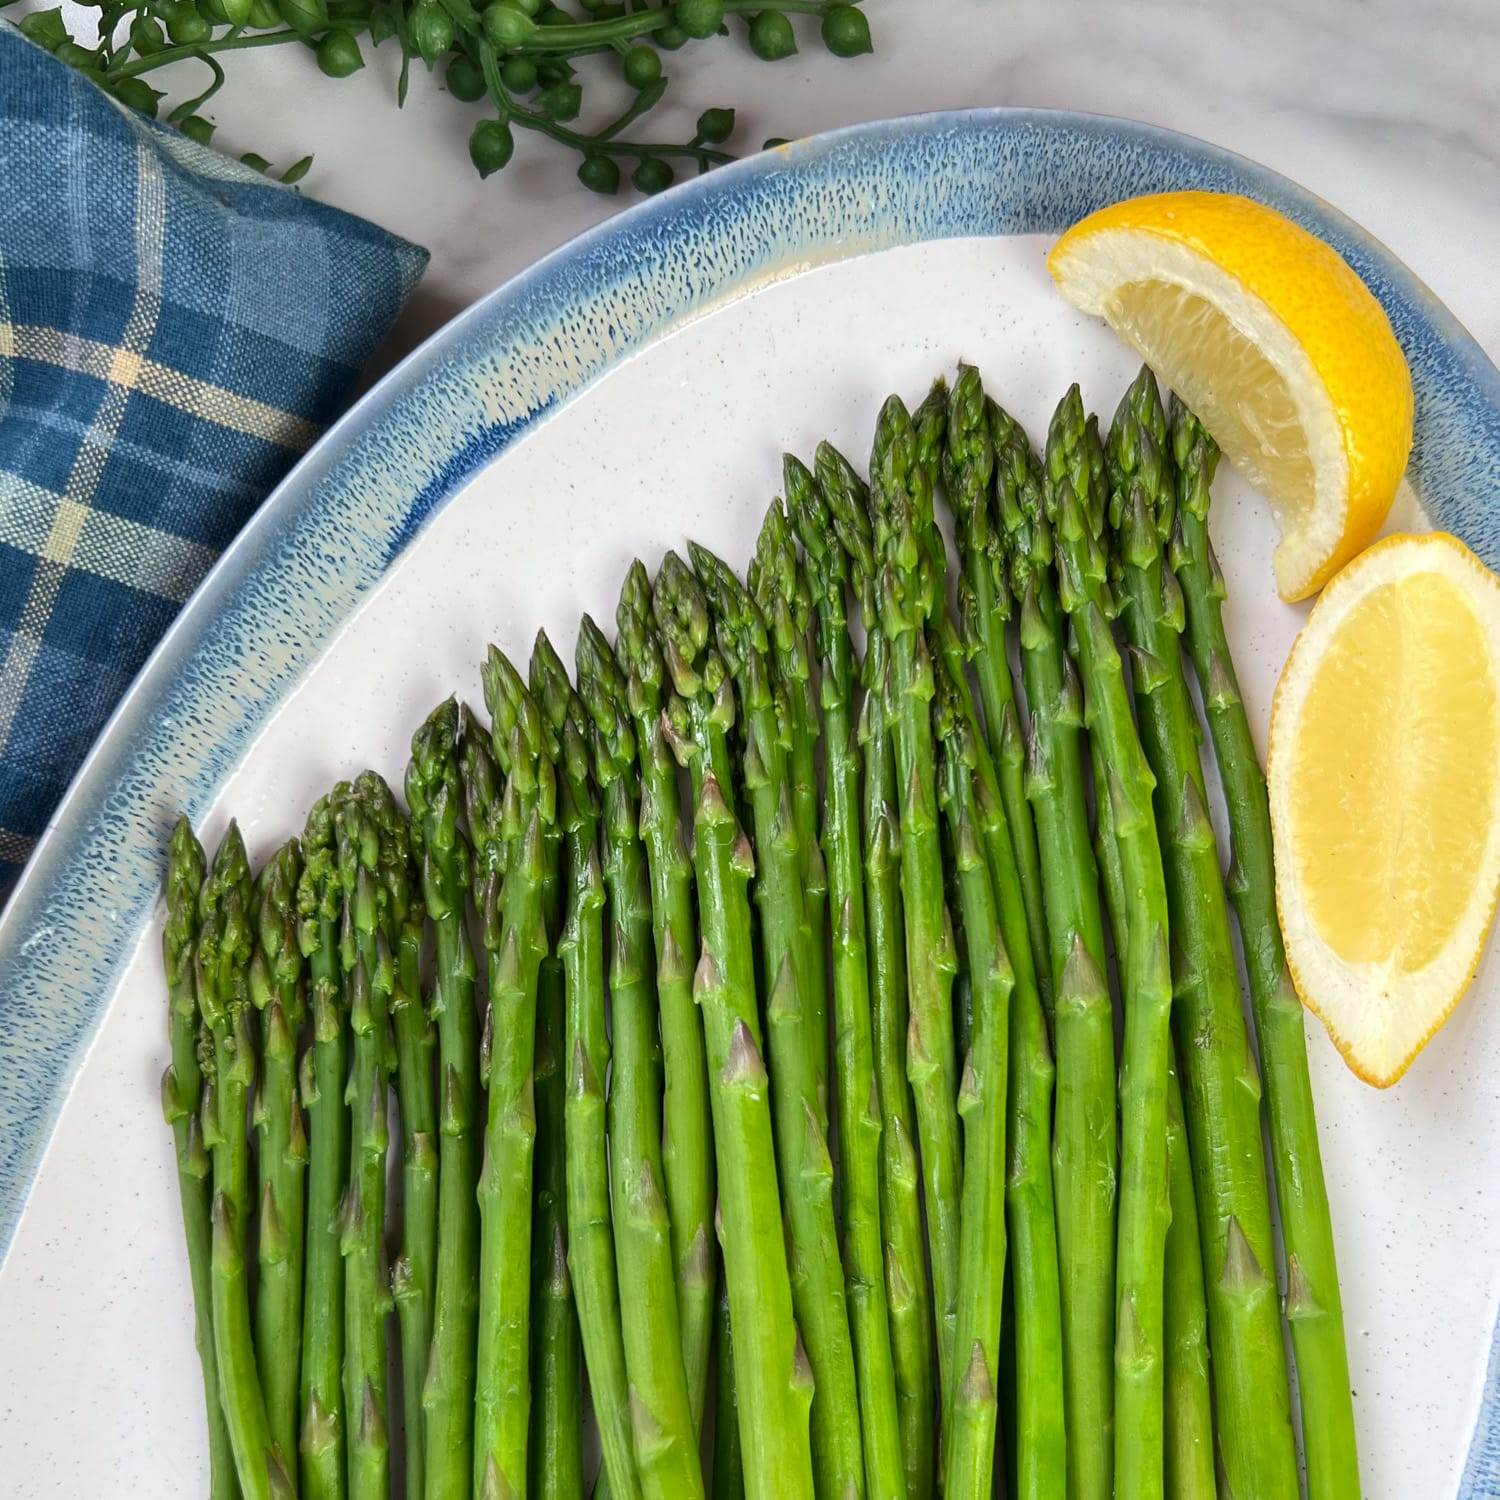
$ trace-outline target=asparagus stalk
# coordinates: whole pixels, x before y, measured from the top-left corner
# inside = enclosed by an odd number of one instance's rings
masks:
[[[475,966],[464,914],[470,867],[468,844],[457,825],[463,795],[457,755],[467,717],[452,698],[437,706],[413,738],[405,785],[425,905],[433,924],[435,955],[432,1013],[437,1025],[440,1102],[438,1146],[438,1229],[431,1350],[421,1366],[426,1500],[466,1500],[473,1470],[472,1437],[479,1220],[476,1194],[480,1157],[479,1037],[474,994]]]
[[[421,1500],[426,1479],[422,1391],[431,1346],[434,1306],[438,1207],[437,1110],[433,1072],[436,1037],[423,1000],[420,965],[426,919],[411,850],[413,831],[387,783],[371,774],[361,780],[367,792],[369,813],[377,826],[384,935],[393,960],[389,1012],[395,1047],[395,1074],[402,1141],[402,1250],[392,1269],[392,1290],[400,1337],[406,1497]]]
[[[1173,526],[1175,499],[1164,413],[1150,369],[1143,369],[1120,403],[1109,437],[1110,509],[1126,631],[1134,653],[1133,678],[1141,740],[1153,772],[1177,965],[1174,1012],[1207,1288],[1220,1462],[1231,1493],[1295,1498],[1298,1482],[1287,1375],[1274,1284],[1264,1268],[1273,1265],[1271,1218],[1259,1120],[1260,1086],[1244,1022],[1215,837],[1207,810],[1196,717],[1181,658],[1182,594],[1162,555]]]
[[[1124,969],[1125,1035],[1121,1085],[1121,1182],[1116,1269],[1115,1379],[1115,1493],[1151,1500],[1163,1492],[1163,1288],[1165,1243],[1169,1211],[1166,1170],[1166,1106],[1171,1002],[1165,881],[1151,798],[1154,783],[1137,735],[1120,657],[1109,622],[1115,608],[1101,543],[1105,510],[1102,451],[1074,386],[1065,396],[1052,420],[1047,443],[1045,505],[1056,548],[1060,603],[1070,618],[1091,733],[1103,761],[1129,905],[1127,962]]]
[[[1276,912],[1271,831],[1264,776],[1239,690],[1222,618],[1224,583],[1209,541],[1207,518],[1217,448],[1196,419],[1174,400],[1171,425],[1178,478],[1177,524],[1171,559],[1185,599],[1186,639],[1200,686],[1229,815],[1232,855],[1228,888],[1242,933],[1261,1068],[1286,1263],[1286,1309],[1296,1366],[1309,1500],[1350,1500],[1360,1492],[1353,1410],[1331,1219],[1319,1150],[1301,1007],[1290,978]]]
[[[1066,619],[1058,604],[1052,533],[1043,510],[1041,468],[1020,427],[994,401],[986,401],[986,414],[995,453],[996,536],[1003,547],[1011,591],[1018,602],[1020,658],[1031,720],[1026,785],[1038,836],[1054,997],[1056,1103],[1053,1149],[1053,1177],[1061,1288],[1068,1493],[1083,1500],[1106,1500],[1113,1492],[1113,1330],[1115,1205],[1117,1169],[1115,1048],[1095,855],[1090,836],[1084,777],[1082,693],[1065,647]]]
[[[712,1480],[712,1500],[742,1500],[745,1492],[739,1426],[738,1402],[734,1378],[734,1355],[727,1290],[721,1280],[716,1306],[715,1343],[715,1408]]]
[[[931,708],[933,669],[923,628],[935,605],[935,581],[922,523],[930,510],[930,492],[916,456],[916,435],[909,415],[899,399],[892,396],[881,410],[872,455],[872,515],[879,569],[876,584],[879,629],[889,653],[889,714],[900,786],[901,866],[910,1008],[907,1066],[914,1096],[929,1229],[940,1391],[953,1390],[953,1333],[957,1313],[960,1170],[952,998],[956,953],[944,900],[941,846],[938,830]]]
[[[249,1090],[254,1080],[254,1046],[250,1024],[249,971],[252,945],[250,923],[253,890],[245,847],[237,825],[231,822],[199,892],[199,925],[195,964],[199,1006],[213,1046],[204,1056],[203,1137],[213,1156],[211,1277],[213,1334],[220,1396],[241,1493],[249,1500],[264,1500],[294,1492],[283,1457],[272,1442],[255,1356],[245,1259],[251,1197],[246,1111]]]
[[[1209,1330],[1194,1178],[1176,1058],[1171,1060],[1167,1100],[1167,1154],[1171,1216],[1165,1248],[1164,1285],[1164,1488],[1168,1500],[1214,1500],[1217,1490],[1209,1361]],[[1094,757],[1098,860],[1118,962],[1122,964],[1128,944],[1125,888],[1102,761]]]
[[[951,828],[974,1000],[972,1035],[957,1104],[965,1125],[965,1161],[962,1203],[958,1315],[955,1333],[955,1380],[948,1393],[945,1495],[951,1500],[987,1500],[992,1491],[1006,1238],[1005,1211],[1007,1090],[1009,1015],[1013,978],[980,834],[973,734],[951,679],[941,678],[934,718],[943,749],[942,801]]]
[[[485,701],[492,717],[491,750],[507,779],[497,807],[492,773],[476,741],[465,768],[474,770],[467,792],[477,854],[483,828],[484,859],[475,858],[481,925],[489,969],[490,1014],[486,1030],[489,1087],[484,1159],[477,1188],[481,1223],[474,1435],[474,1494],[482,1500],[525,1494],[530,1413],[530,1283],[517,1269],[527,1264],[532,1240],[532,1172],[536,1128],[533,1081],[538,980],[548,950],[543,889],[551,830],[557,819],[556,790],[550,740],[534,700],[510,662],[492,646],[483,670]]]
[[[829,1128],[828,1084],[829,1052],[826,946],[828,879],[824,855],[819,842],[819,809],[815,750],[819,734],[819,702],[813,682],[810,634],[814,601],[799,564],[793,530],[782,507],[769,507],[745,580],[765,619],[773,664],[780,683],[780,707],[784,716],[792,815],[805,868],[802,883],[805,920],[799,937],[806,950],[802,962],[809,983],[803,1003],[805,1036],[811,1053],[819,1122],[825,1138]]]
[[[300,1089],[309,1138],[306,1223],[307,1235],[300,1398],[301,1421],[300,1476],[304,1500],[341,1500],[345,1493],[345,1423],[342,1391],[344,1288],[339,1219],[348,1163],[349,1119],[344,1097],[348,1053],[339,936],[342,896],[335,851],[334,809],[345,788],[314,803],[302,835],[303,868],[298,885],[299,946],[307,961],[313,1045],[302,1059]]]
[[[651,897],[635,780],[636,750],[624,680],[608,644],[587,616],[581,624],[576,655],[579,692],[587,709],[594,773],[601,797],[605,854],[603,874],[612,916],[610,985],[614,1052],[609,1108],[610,1177],[618,1277],[631,1292],[622,1302],[622,1321],[636,1459],[644,1496],[702,1496],[703,1477],[682,1352],[669,1214],[663,1191],[661,1066],[652,957]]]
[[[210,1500],[236,1500],[238,1490],[234,1461],[220,1396],[212,1323],[212,1171],[198,1110],[204,1086],[199,1051],[211,1045],[201,1023],[193,963],[198,927],[197,904],[206,873],[205,855],[185,816],[177,819],[169,847],[162,949],[168,1001],[168,1031],[171,1061],[161,1081],[163,1116],[172,1128],[194,1308],[194,1333],[204,1385],[210,1467]]]
[[[1007,630],[1012,608],[1003,570],[1003,552],[990,506],[995,466],[995,448],[983,386],[976,368],[962,364],[946,405],[942,463],[945,493],[955,518],[955,534],[962,565],[958,586],[959,614],[978,682],[990,754],[994,761],[1024,907],[1038,991],[1049,1016],[1053,1006],[1053,984],[1036,828],[1025,788],[1023,741],[1009,661]]]
[[[729,1299],[744,1481],[749,1500],[807,1500],[814,1492],[809,1427],[812,1379],[794,1320],[757,1000],[748,884],[754,872],[754,854],[732,808],[736,787],[728,741],[735,714],[734,689],[719,654],[710,648],[708,602],[692,573],[676,554],[667,553],[654,586],[653,613],[674,689],[664,719],[674,752],[691,774],[695,806],[694,853],[703,941],[695,982],[707,1049],[720,1198],[719,1235]]]
[[[342,955],[350,1002],[353,1062],[347,1093],[350,1118],[349,1186],[344,1200],[341,1246],[344,1258],[344,1400],[350,1423],[348,1438],[348,1484],[351,1500],[374,1500],[387,1494],[389,1471],[387,1316],[392,1306],[385,1251],[386,1163],[389,1142],[387,1081],[392,1055],[388,1016],[395,972],[387,932],[389,896],[379,880],[386,839],[375,809],[377,777],[365,771],[335,809],[335,832],[340,881],[344,894]]]
[[[677,765],[662,730],[664,666],[651,621],[651,587],[644,568],[636,562],[628,572],[617,609],[618,667],[623,672],[625,701],[634,727],[641,785],[639,817],[649,879],[664,1080],[662,1162],[671,1232],[684,1371],[695,1429],[701,1428],[714,1326],[715,1282],[711,1222],[714,1198],[714,1157],[703,1027],[692,991],[692,955],[698,950],[692,867],[684,838]],[[597,657],[597,676],[609,682],[618,701],[620,686],[610,674],[602,637],[586,622],[584,629]]]
[[[789,759],[781,734],[785,697],[794,688],[773,674],[764,616],[727,564],[696,543],[690,555],[709,604],[716,644],[734,678],[745,717],[744,785],[749,797],[759,864],[755,895],[760,921],[762,969],[769,987],[767,1005],[777,1149],[791,1245],[793,1301],[814,1380],[811,1425],[813,1464],[820,1491],[851,1498],[864,1494],[860,1412],[833,1203],[833,1167],[819,1119],[816,1081],[808,1035],[814,1020],[804,1002],[821,984],[822,950],[820,944],[815,975],[801,882],[805,868],[791,796]]]
[[[806,573],[817,612],[825,775],[823,831],[829,897],[833,913],[833,999],[841,1180],[844,1193],[844,1261],[862,1421],[866,1483],[872,1500],[899,1500],[906,1492],[881,1230],[880,1195],[881,1106],[876,1084],[861,838],[860,762],[854,722],[855,658],[846,615],[847,559],[834,534],[831,513],[810,472],[792,455],[783,459],[785,497],[807,557]]]
[[[879,626],[874,592],[876,572],[867,490],[845,457],[825,442],[816,455],[817,496],[828,503],[829,521],[817,525],[818,537],[836,536],[846,558],[867,631],[868,647],[861,671],[864,696],[857,728],[863,775],[861,811],[874,1063],[881,1114],[879,1194],[886,1283],[906,1489],[909,1500],[925,1500],[935,1485],[937,1424],[934,1403],[934,1329],[916,1149],[915,1113],[906,1060],[908,1017],[895,758],[888,713],[889,648]]]
[[[529,1449],[530,1491],[539,1500],[560,1500],[582,1494],[582,1406],[580,1334],[567,1262],[566,1119],[566,977],[560,954],[564,910],[560,817],[557,824],[558,851],[549,856],[542,890],[550,950],[539,971],[534,1071],[537,1124],[534,1173],[532,1273],[533,1278],[532,1363],[533,1398]],[[558,765],[565,779],[587,774],[581,714],[559,658],[544,632],[538,632],[530,665],[530,689],[554,737]]]
[[[297,1041],[304,1019],[303,962],[297,935],[296,893],[300,870],[300,852],[296,839],[283,845],[268,863],[260,879],[255,950],[250,971],[250,996],[261,1016],[262,1076],[252,1113],[259,1140],[258,1288],[255,1307],[256,1352],[272,1441],[289,1460],[297,1447],[304,1245],[304,1182],[308,1149],[297,1094]]]

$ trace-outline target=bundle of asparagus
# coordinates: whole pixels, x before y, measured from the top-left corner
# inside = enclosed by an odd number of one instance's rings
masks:
[[[1234,679],[1206,520],[1216,449],[1200,425],[1141,372],[1104,434],[1070,389],[1039,455],[969,367],[911,412],[894,396],[879,414],[868,483],[827,443],[809,467],[790,455],[745,578],[701,546],[627,572],[613,642],[585,615],[572,674],[540,634],[526,676],[492,647],[481,675],[489,728],[450,698],[415,733],[402,806],[374,771],[334,787],[255,879],[234,823],[210,863],[184,820],[170,843],[164,942],[171,1056],[162,1094],[177,1153],[216,1499],[582,1496],[587,1405],[601,1452],[597,1494],[629,1497],[989,1497],[999,1470],[1016,1500],[1229,1496],[1296,1500],[1300,1473],[1282,1321],[1290,1326],[1310,1500],[1359,1495],[1347,1358],[1301,1021],[1276,924],[1264,783]],[[1194,674],[1225,789],[1233,851],[1227,880],[1209,820]],[[1246,951],[1255,1060],[1231,941],[1232,904]],[[934,494],[951,508],[957,545],[954,598]],[[1272,1233],[1272,1188],[1282,1210],[1283,1264]]]

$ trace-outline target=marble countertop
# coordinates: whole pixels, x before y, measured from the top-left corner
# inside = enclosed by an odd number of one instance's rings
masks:
[[[769,135],[797,136],[883,116],[978,105],[1062,107],[1132,117],[1184,131],[1260,160],[1324,197],[1390,245],[1500,362],[1500,89],[1500,6],[1489,0],[1107,0],[866,0],[877,51],[850,62],[828,56],[810,23],[801,23],[799,55],[772,65],[755,60],[736,25],[734,37],[666,56],[672,87],[651,121],[658,138],[683,138],[705,106],[735,105],[740,122],[731,149],[752,151]],[[340,83],[324,78],[301,47],[242,53],[230,60],[228,83],[209,110],[224,149],[257,151],[278,164],[315,153],[303,190],[414,239],[432,250],[432,264],[383,361],[387,364],[482,294],[631,200],[598,198],[575,182],[576,156],[522,131],[508,169],[482,182],[469,165],[465,141],[481,108],[454,101],[436,77],[415,70],[405,110],[395,108],[396,48],[387,43],[362,72]],[[619,72],[601,58],[581,65]]]

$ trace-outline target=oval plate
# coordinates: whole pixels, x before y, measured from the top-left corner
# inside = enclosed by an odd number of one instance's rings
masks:
[[[1500,377],[1469,336],[1390,254],[1330,207],[1264,168],[1181,136],[1119,121],[1040,111],[978,111],[862,126],[757,156],[620,214],[468,310],[384,380],[294,469],[184,608],[85,764],[0,920],[0,1375],[0,1465],[15,1493],[145,1493],[203,1468],[201,1412],[169,1138],[154,1102],[165,1050],[156,930],[163,847],[179,809],[214,840],[232,808],[258,858],[295,830],[315,794],[368,760],[399,785],[407,737],[430,705],[453,690],[473,695],[486,638],[524,659],[535,624],[546,623],[566,656],[581,607],[608,621],[625,563],[694,535],[743,562],[787,446],[805,453],[824,435],[862,459],[879,401],[892,388],[912,398],[962,355],[1038,438],[1054,401],[1072,378],[1108,414],[1132,371],[1124,350],[1057,300],[1041,267],[1048,236],[1104,202],[1184,186],[1242,192],[1275,205],[1337,246],[1385,304],[1411,363],[1418,402],[1412,480],[1433,519],[1500,563]],[[1500,1028],[1490,970],[1396,1094],[1378,1097],[1345,1074],[1320,1034],[1310,1037],[1339,1236],[1368,1495],[1487,1494],[1497,1430],[1485,1389],[1500,1233],[1500,1170],[1474,1147],[1498,1137]],[[1302,615],[1272,599],[1266,517],[1230,475],[1215,512],[1247,694],[1262,723],[1274,677]]]

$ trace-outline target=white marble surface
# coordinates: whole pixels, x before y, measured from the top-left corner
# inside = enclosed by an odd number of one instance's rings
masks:
[[[829,57],[810,22],[799,22],[800,54],[771,66],[754,59],[736,22],[735,36],[665,55],[671,85],[652,134],[681,140],[703,107],[730,104],[740,112],[733,150],[751,151],[770,135],[796,136],[883,116],[978,105],[1061,107],[1131,117],[1185,131],[1260,160],[1328,199],[1389,244],[1500,361],[1500,279],[1493,271],[1500,233],[1500,2],[1489,0],[867,0],[877,51],[851,62]],[[466,137],[481,108],[452,100],[437,78],[415,74],[405,110],[394,106],[396,48],[388,42],[362,73],[340,83],[323,78],[302,47],[243,53],[226,60],[229,81],[208,112],[219,124],[218,144],[285,164],[310,151],[317,157],[303,189],[429,246],[432,265],[385,358],[403,352],[464,306],[631,199],[600,199],[578,186],[575,155],[520,132],[516,157],[504,172],[481,183],[467,161]],[[588,59],[582,66],[617,76],[609,59]]]

